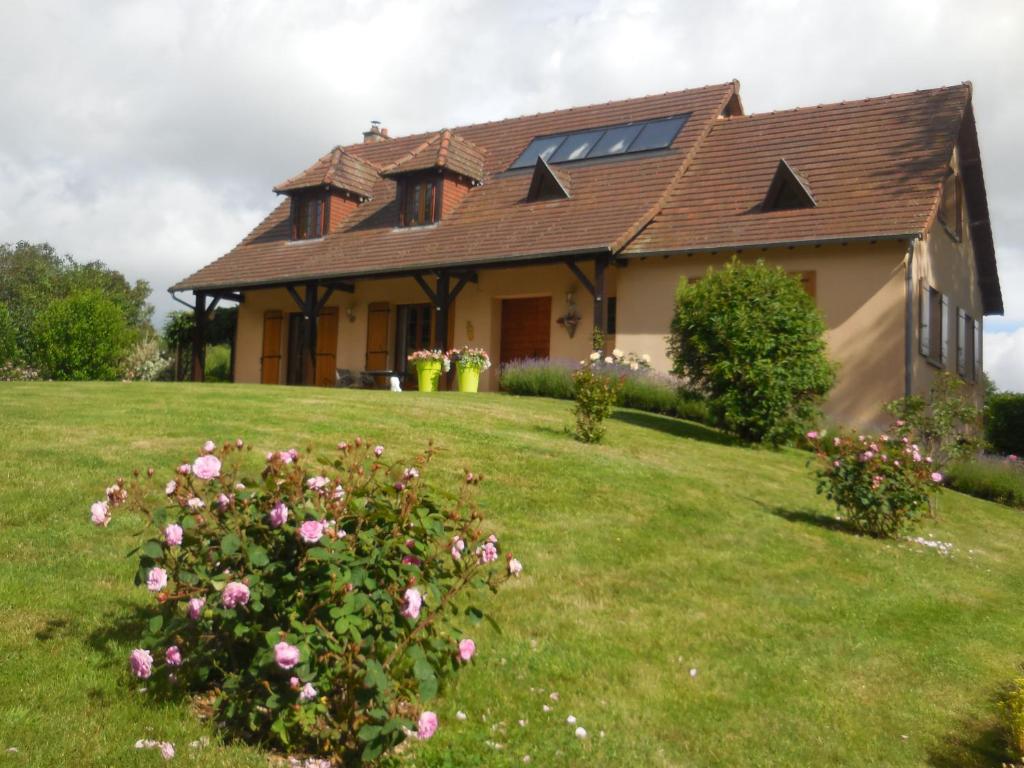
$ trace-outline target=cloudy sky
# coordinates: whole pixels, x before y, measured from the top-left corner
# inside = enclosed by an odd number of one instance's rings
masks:
[[[100,259],[134,279],[150,280],[159,315],[175,307],[165,291],[170,284],[227,251],[276,203],[271,188],[338,143],[354,143],[373,118],[397,134],[739,79],[746,111],[759,112],[972,81],[1006,313],[986,321],[986,367],[999,386],[1024,391],[1024,160],[1019,141],[1024,132],[1024,4],[1018,0],[833,1],[813,0],[686,1],[680,0],[392,2],[388,0],[309,0],[302,2],[191,0],[1,0],[0,16],[0,241],[46,241],[81,260]]]

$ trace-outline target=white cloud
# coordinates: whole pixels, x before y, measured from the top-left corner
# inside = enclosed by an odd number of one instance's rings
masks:
[[[1024,392],[1024,326],[1011,331],[985,332],[983,341],[984,369],[999,389],[1005,391]]]
[[[163,295],[168,284],[213,260],[242,237],[275,203],[269,188],[307,165],[332,145],[357,141],[372,118],[398,134],[738,79],[747,111],[764,111],[972,80],[1008,320],[1024,323],[1024,221],[1015,213],[1024,207],[1024,157],[1016,149],[1024,99],[1015,98],[1024,66],[1024,9],[1017,0],[824,3],[813,0],[736,0],[705,4],[655,0],[525,0],[521,2],[360,0],[213,2],[206,0],[4,0],[0,5],[0,177],[0,240],[47,240],[82,259],[101,259],[153,283],[158,309],[172,308]]]

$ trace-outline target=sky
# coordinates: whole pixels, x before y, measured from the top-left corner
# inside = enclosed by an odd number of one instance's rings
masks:
[[[357,142],[374,119],[396,135],[739,79],[746,112],[762,112],[973,81],[975,107],[1006,316],[985,318],[985,368],[1000,388],[1024,391],[1024,189],[1020,136],[1024,134],[1024,2],[1017,0],[838,1],[834,0],[678,0],[393,2],[389,0],[224,1],[218,0],[1,0],[0,16],[0,242],[45,241],[80,261],[101,260],[130,278],[150,281],[158,318],[176,307],[166,288],[231,249],[275,206],[272,186],[301,170],[334,145]]]

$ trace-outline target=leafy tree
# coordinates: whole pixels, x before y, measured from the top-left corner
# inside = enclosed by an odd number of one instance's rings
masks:
[[[726,428],[747,440],[777,445],[801,434],[818,414],[818,405],[834,384],[835,369],[826,356],[823,319],[799,281],[778,268],[760,262],[747,266],[735,260],[692,284],[682,280],[677,293],[677,304],[669,341],[669,352],[674,361],[673,371],[707,394],[713,415]]]
[[[16,329],[8,307],[4,304],[0,304],[0,364],[15,360],[17,356]]]
[[[146,281],[129,282],[120,272],[110,269],[98,261],[80,264],[70,255],[61,256],[47,243],[34,244],[19,240],[17,244],[0,244],[0,304],[7,306],[14,329],[15,343],[22,357],[29,357],[35,346],[32,338],[36,319],[53,301],[69,297],[73,294],[94,291],[101,293],[119,308],[127,326],[138,339],[151,330],[152,308],[147,302],[151,288]]]
[[[120,306],[99,291],[92,290],[53,301],[36,317],[33,326],[33,357],[47,378],[62,380],[111,380],[118,378],[123,363],[131,348],[133,336]]]
[[[166,349],[174,361],[177,378],[184,376],[190,365],[193,333],[195,324],[193,311],[176,311],[168,314],[163,327],[163,341]],[[230,359],[230,349],[233,345],[237,320],[237,307],[217,307],[207,324],[205,341],[208,348],[208,358],[210,353],[209,347],[226,345],[228,349],[228,359]],[[214,380],[226,380],[231,377],[217,369],[214,373],[214,377],[224,375],[224,379],[217,378]],[[207,359],[208,375],[211,360]]]

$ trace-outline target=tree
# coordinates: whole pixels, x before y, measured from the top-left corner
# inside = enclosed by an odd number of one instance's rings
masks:
[[[190,360],[193,335],[195,323],[194,313],[189,311],[176,311],[168,314],[164,324],[162,337],[166,349],[174,361],[175,380],[179,380],[184,376]],[[218,307],[212,314],[207,324],[205,341],[207,346],[227,345],[233,348],[237,316],[237,307]]]
[[[681,280],[668,348],[674,363],[673,371],[707,394],[712,414],[726,428],[746,440],[777,445],[801,434],[818,415],[818,406],[835,381],[835,370],[826,355],[824,322],[811,297],[803,289],[799,281],[778,268],[760,262],[747,266],[735,260],[692,284]]]
[[[17,359],[16,329],[8,307],[4,304],[0,304],[0,365]]]
[[[100,292],[119,308],[128,328],[139,338],[152,331],[151,321],[153,310],[147,300],[150,294],[150,284],[141,280],[131,284],[120,272],[110,269],[98,261],[80,264],[70,255],[61,256],[47,243],[34,244],[19,240],[16,244],[0,244],[0,304],[7,306],[14,329],[15,343],[21,357],[38,366],[39,362],[31,359],[30,354],[35,345],[32,338],[36,317],[54,301],[79,293],[94,291]]]
[[[94,290],[75,294],[52,302],[36,317],[33,326],[33,357],[45,377],[60,380],[112,380],[118,378],[124,361],[131,348],[133,335],[118,304],[98,291]]]

